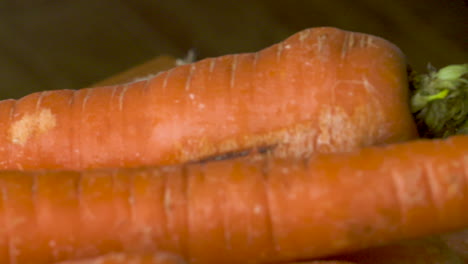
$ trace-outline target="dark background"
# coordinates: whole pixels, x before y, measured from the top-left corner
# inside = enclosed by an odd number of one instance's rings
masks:
[[[307,27],[330,26],[373,34],[386,38],[399,46],[407,56],[410,64],[418,70],[424,70],[428,62],[438,67],[448,64],[468,62],[468,11],[466,1],[462,0],[310,0],[298,1],[276,0],[240,0],[234,1],[212,0],[54,0],[1,0],[0,8],[0,98],[18,98],[26,94],[40,90],[81,88],[160,55],[183,57],[189,48],[196,48],[200,58],[231,53],[256,51],[282,40],[292,34]]]

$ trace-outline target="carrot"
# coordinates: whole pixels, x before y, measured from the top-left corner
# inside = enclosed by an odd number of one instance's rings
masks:
[[[87,258],[79,260],[73,260],[60,262],[55,264],[182,264],[187,263],[179,257],[169,253],[163,252],[158,252],[151,254],[140,254],[118,253],[111,253],[97,257]]]
[[[139,254],[117,253],[112,253],[96,257],[83,259],[79,260],[73,260],[60,262],[54,264],[178,264],[187,263],[178,257],[168,253],[163,253],[159,252],[155,254]],[[353,262],[344,261],[340,261],[326,260],[322,261],[316,260],[318,261],[292,262],[288,262],[276,263],[279,264],[353,264]]]
[[[395,45],[379,37],[327,27],[303,30],[276,44],[257,52],[222,56],[175,67],[148,80],[114,86],[99,87],[76,90],[49,91],[31,94],[18,100],[0,101],[0,169],[84,169],[110,167],[132,167],[166,165],[207,158],[228,152],[260,147],[270,148],[274,156],[281,157],[291,156],[302,157],[318,152],[350,151],[365,146],[408,140],[418,136],[409,105],[409,93],[405,56]]]
[[[323,154],[306,159],[271,159],[259,160],[237,159],[151,169],[124,169],[81,171],[0,171],[0,188],[2,192],[0,209],[0,263],[48,263],[62,260],[95,256],[111,252],[148,252],[163,250],[180,255],[190,263],[263,263],[320,258],[417,237],[468,228],[468,136],[455,136],[445,140],[417,140],[405,143],[367,148],[347,153]]]

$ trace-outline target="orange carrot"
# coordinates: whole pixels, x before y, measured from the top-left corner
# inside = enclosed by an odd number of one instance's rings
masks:
[[[79,260],[73,260],[60,262],[54,264],[181,264],[186,263],[180,258],[171,254],[167,253],[159,253],[154,254],[139,254],[117,253],[112,253],[96,257],[91,258],[87,258]],[[322,260],[324,261],[316,260],[317,261],[293,262],[289,262],[275,263],[278,264],[355,264],[352,262],[344,261]]]
[[[111,253],[101,256],[76,260],[64,261],[55,264],[182,264],[186,263],[183,259],[179,257],[169,253],[163,252],[158,252],[151,254],[140,254],[118,253]]]
[[[122,85],[75,90],[49,91],[31,94],[18,100],[0,101],[0,169],[83,169],[109,167],[134,167],[172,164],[201,159],[228,152],[262,146],[271,148],[274,156],[284,157],[289,156],[303,157],[311,153],[355,150],[362,146],[403,141],[418,136],[409,107],[409,92],[405,56],[395,45],[379,37],[327,27],[303,30],[279,43],[255,53],[237,54],[205,59],[194,63],[175,67],[147,80]]]
[[[40,171],[32,172],[0,171],[0,228],[0,263],[43,263],[83,257],[90,257],[111,252],[155,251],[162,250],[178,254],[191,263],[264,263],[319,258],[417,237],[468,228],[468,136],[456,136],[445,140],[420,140],[386,146],[365,148],[354,152],[317,155],[308,159],[273,159],[257,160],[237,159],[151,169],[125,169],[82,171]]]

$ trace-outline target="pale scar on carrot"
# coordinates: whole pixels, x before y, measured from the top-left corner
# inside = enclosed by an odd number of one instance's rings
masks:
[[[367,146],[373,144],[373,142],[368,140],[373,133],[378,138],[385,138],[385,132],[377,127],[368,126],[373,119],[383,123],[382,118],[382,114],[378,112],[373,112],[369,110],[370,106],[364,106],[356,107],[353,114],[348,113],[340,107],[336,106],[331,106],[329,107],[324,107],[320,112],[318,122],[317,144],[316,148],[320,148],[325,147],[330,148],[327,152],[346,151],[350,151],[357,148],[361,145]],[[317,150],[312,149],[310,154]]]
[[[40,110],[30,114],[26,114],[20,119],[12,123],[9,130],[10,140],[12,143],[23,146],[32,136],[42,134],[48,131],[56,126],[56,118],[50,109],[40,109]]]
[[[201,139],[196,142],[194,148],[198,150],[196,156],[191,152],[187,151],[181,146],[181,155],[184,160],[193,160],[200,162],[229,159],[246,156],[253,152],[261,154],[268,152],[274,156],[282,158],[292,156],[296,158],[302,158],[310,156],[318,150],[325,152],[350,151],[357,148],[361,145],[367,146],[375,143],[369,139],[373,133],[379,138],[385,138],[385,129],[369,126],[372,120],[378,120],[382,123],[382,113],[369,111],[369,105],[363,105],[354,109],[354,113],[349,113],[340,107],[336,106],[323,107],[317,118],[318,126],[312,121],[305,121],[286,128],[283,128],[265,133],[254,134],[242,139],[229,138],[215,144],[211,143],[205,139]],[[241,150],[239,146],[245,146]],[[204,158],[200,159],[198,155]]]

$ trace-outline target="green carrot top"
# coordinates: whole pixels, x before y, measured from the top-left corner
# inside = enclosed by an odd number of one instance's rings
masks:
[[[410,75],[411,99],[411,109],[418,127],[419,132],[421,137],[432,138],[446,137],[458,134],[468,134],[468,82],[467,78],[468,72],[468,64],[460,64],[456,65],[450,65],[438,70],[429,65],[428,69],[428,73],[421,74],[411,71]]]

